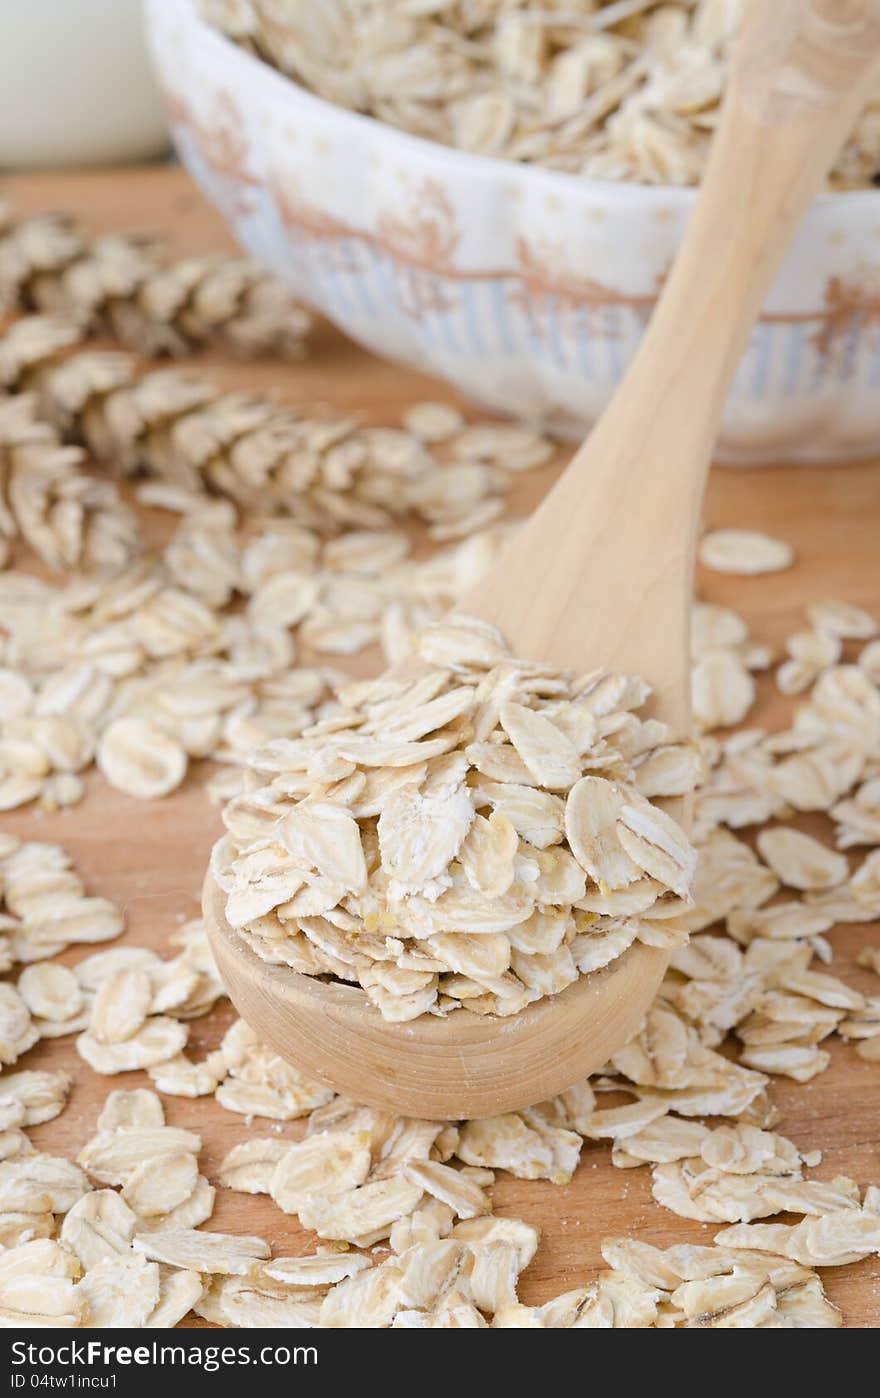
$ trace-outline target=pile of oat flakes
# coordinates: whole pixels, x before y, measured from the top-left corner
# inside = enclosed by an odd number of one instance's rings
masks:
[[[654,184],[692,185],[699,182],[716,122],[730,48],[743,11],[744,0],[321,0],[198,0],[204,17],[236,41],[324,98],[420,136],[461,149],[591,177]],[[880,91],[862,113],[830,176],[833,189],[870,187],[877,177],[880,142]]]
[[[515,659],[495,626],[454,612],[420,632],[412,673],[347,684],[328,715],[296,738],[269,743],[248,758],[261,784],[230,801],[223,814],[228,834],[215,846],[210,869],[225,898],[225,919],[260,957],[303,973],[357,982],[386,1020],[399,1022],[464,1007],[476,1013],[506,1017],[608,965],[637,941],[669,949],[687,939],[679,920],[688,903],[696,856],[680,826],[651,799],[691,793],[701,770],[697,747],[675,741],[667,725],[636,714],[650,688],[637,678],[601,670],[577,676]]]
[[[700,765],[693,837],[699,856],[688,902],[680,864],[630,816],[588,850],[573,823],[567,847],[594,861],[596,919],[614,918],[628,896],[671,906],[675,933],[670,972],[640,1034],[589,1081],[529,1110],[455,1124],[399,1118],[348,1102],[279,1060],[238,1020],[208,1055],[187,1053],[191,1027],[223,997],[200,921],[171,933],[168,956],[116,941],[125,927],[121,910],[88,893],[60,847],[0,836],[0,1063],[0,1324],[168,1327],[193,1312],[223,1326],[560,1327],[829,1327],[842,1320],[823,1292],[821,1270],[880,1253],[880,1190],[870,1182],[814,1178],[819,1153],[778,1133],[770,1075],[807,1083],[828,1066],[827,1040],[836,1033],[868,1062],[880,1058],[880,993],[864,996],[829,971],[834,925],[880,918],[880,626],[864,610],[817,600],[774,674],[781,691],[804,696],[789,730],[724,732],[748,718],[758,672],[777,661],[731,610],[697,604],[693,617],[696,755],[630,711],[645,695],[608,675],[564,697],[535,688],[481,697],[488,734],[474,735],[477,783],[493,799],[469,817],[480,859],[458,846],[457,866],[501,881],[530,845],[541,888],[588,872],[575,858],[559,859],[568,816],[560,792],[624,779],[658,821],[650,797],[690,785]],[[524,428],[466,424],[444,405],[419,405],[394,432],[282,409],[199,386],[178,370],[144,374],[130,357],[80,347],[81,322],[23,319],[0,341],[0,523],[14,564],[0,574],[0,805],[58,807],[83,797],[82,775],[93,760],[119,789],[146,798],[174,790],[192,760],[220,760],[208,790],[229,804],[230,825],[274,816],[260,793],[269,774],[288,818],[311,781],[349,782],[350,807],[365,799],[364,731],[353,772],[309,770],[315,733],[342,731],[378,697],[370,685],[350,686],[343,727],[331,669],[300,656],[349,654],[380,641],[391,660],[408,655],[419,635],[436,687],[420,706],[473,704],[482,674],[525,680],[485,632],[432,624],[495,556],[497,507],[511,471],[543,463],[551,448]],[[712,1241],[658,1249],[639,1239],[606,1238],[603,1273],[538,1307],[520,1304],[517,1282],[541,1243],[536,1227],[492,1211],[496,1172],[560,1184],[572,1179],[584,1142],[605,1142],[617,1168],[649,1168],[658,1206],[713,1228]],[[76,1085],[71,1075],[18,1064],[38,1041],[74,1033],[84,1076],[146,1070],[155,1089],[112,1090],[75,1162],[35,1149],[27,1129],[57,1117]],[[317,1236],[312,1255],[274,1258],[267,1240],[210,1231],[217,1187],[266,1196]],[[209,1178],[200,1170],[198,1133],[166,1125],[161,1096],[213,1097],[218,1107],[259,1123]],[[729,531],[703,539],[703,560],[726,571],[759,573],[792,562],[781,541]],[[138,498],[181,517],[168,543],[150,551],[110,475],[143,477]],[[446,986],[497,997],[498,965],[481,964],[463,936],[466,972],[446,963]],[[404,514],[457,541],[426,560],[409,558]],[[416,853],[385,804],[393,870],[408,889]],[[590,753],[596,771],[535,771],[555,718],[554,761]],[[537,897],[524,922],[552,939],[564,919]],[[833,843],[802,835],[792,817],[827,810]],[[520,956],[517,968],[560,958],[549,944]],[[448,775],[458,754],[446,746],[426,759]],[[861,964],[880,975],[880,945],[864,948]],[[481,936],[495,958],[510,936]],[[442,781],[418,800],[449,800]],[[736,832],[759,825],[756,850]],[[303,1119],[297,1140],[277,1129]]]

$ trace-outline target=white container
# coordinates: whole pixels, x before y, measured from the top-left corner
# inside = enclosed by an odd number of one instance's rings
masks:
[[[21,168],[103,164],[143,160],[161,154],[169,145],[168,127],[149,60],[143,26],[143,0],[0,0],[0,167]]]
[[[676,250],[694,201],[694,190],[595,181],[451,150],[317,99],[204,24],[190,0],[146,0],[152,43],[179,154],[211,200],[221,209],[242,244],[351,336],[381,355],[438,374],[487,407],[527,415],[570,436],[583,435],[596,419],[625,370]],[[745,463],[844,460],[880,454],[880,190],[823,195],[808,212],[763,309],[727,400],[719,446],[719,459]]]

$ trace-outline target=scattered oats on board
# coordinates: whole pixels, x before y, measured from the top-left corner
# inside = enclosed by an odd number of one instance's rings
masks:
[[[784,570],[793,564],[795,556],[793,548],[787,543],[756,531],[737,529],[724,529],[710,532],[702,537],[698,546],[698,556],[701,563],[714,571],[744,575],[757,575]]]
[[[218,255],[167,262],[154,238],[135,234],[112,234],[89,239],[70,215],[58,213],[18,217],[0,200],[0,309],[60,311],[73,317],[92,333],[113,338],[145,355],[187,355],[208,346],[240,354],[300,354],[311,323],[309,315],[291,300],[283,287],[246,259]]]
[[[0,953],[7,969],[14,963],[41,963],[72,946],[113,940],[123,931],[124,920],[121,912],[107,898],[88,896],[68,854],[60,846],[34,841],[20,841],[12,836],[0,836]],[[53,1015],[43,1015],[38,1003],[33,1013],[49,1022]],[[27,998],[27,989],[21,992]]]
[[[785,644],[789,659],[783,662],[777,671],[776,680],[780,692],[787,694],[799,694],[810,688],[826,669],[837,664],[841,657],[842,647],[841,637],[832,631],[820,629],[797,632],[788,637]]]
[[[692,656],[691,689],[693,717],[698,731],[703,732],[742,723],[755,701],[757,690],[753,672],[766,668],[771,658],[752,643],[744,620],[728,609],[696,601],[691,611],[691,646]]]
[[[81,468],[87,457],[80,446],[64,444],[55,428],[39,418],[36,398],[26,394],[0,399],[0,552],[7,542],[20,537],[49,568],[57,571],[102,568],[112,570],[125,563],[137,549],[137,524],[131,511],[124,505],[113,483],[87,475]],[[11,682],[7,677],[4,698],[0,698],[0,714],[10,718]]]
[[[851,603],[832,600],[823,600],[808,605],[806,609],[808,619],[815,630],[820,633],[826,633],[844,640],[868,640],[877,635],[880,625],[875,617],[869,612]]]
[[[61,440],[83,445],[115,476],[144,473],[174,488],[164,501],[180,500],[180,490],[209,506],[202,517],[207,525],[218,517],[206,498],[218,492],[250,516],[291,516],[303,528],[331,537],[345,529],[380,529],[406,517],[422,520],[435,540],[464,538],[498,518],[513,473],[540,465],[552,455],[552,444],[538,432],[494,423],[470,424],[433,445],[406,428],[362,426],[357,419],[279,406],[274,400],[223,392],[212,384],[170,369],[144,374],[131,356],[84,350],[68,353],[82,338],[82,327],[68,316],[29,316],[13,323],[0,338],[0,390],[17,397],[34,390],[41,428],[56,450]],[[112,509],[100,537],[126,533],[113,486],[75,472],[66,492],[89,490],[88,500]],[[121,566],[132,550],[119,548],[112,559],[100,554],[97,561]]]
[[[166,795],[179,786],[185,774],[187,763],[187,752],[158,727],[141,718],[118,718],[105,729],[98,746],[96,757],[98,768],[113,787],[132,796],[150,798]]]
[[[477,516],[505,485],[503,440],[491,452],[489,430],[481,427],[481,457],[440,461],[416,435],[288,414],[267,403],[247,419],[264,486],[254,485],[236,414],[243,410],[237,397],[230,400],[230,460],[222,467],[211,457],[223,493],[239,499],[245,514],[239,529],[232,502],[206,493],[216,482],[201,477],[201,444],[214,430],[196,414],[189,395],[175,418],[169,403],[170,383],[163,377],[151,401],[156,421],[142,442],[102,444],[116,467],[122,458],[137,463],[154,447],[159,475],[191,442],[195,456],[189,488],[153,481],[140,488],[144,501],[180,513],[179,529],[159,552],[146,555],[136,534],[118,556],[94,551],[122,533],[78,513],[100,574],[51,584],[15,570],[0,574],[0,607],[10,636],[0,657],[0,731],[0,809],[36,801],[50,810],[83,799],[82,774],[95,759],[110,785],[144,799],[167,795],[180,784],[194,759],[217,758],[227,766],[214,786],[241,782],[234,770],[250,748],[308,726],[327,697],[331,672],[297,666],[297,641],[324,655],[348,655],[380,642],[390,663],[408,655],[415,633],[446,610],[492,564],[506,529]],[[72,333],[62,324],[32,318],[0,347],[10,388],[26,372],[43,383],[76,370],[79,357],[53,364]],[[49,390],[39,399],[42,412],[55,402],[61,431],[80,436],[106,407],[100,355],[78,365],[87,382],[96,374],[95,402],[78,392],[73,419]],[[420,515],[433,530],[464,537],[427,560],[409,559],[410,540],[390,523],[405,515]],[[18,532],[54,566],[87,565],[85,556],[56,557],[49,537],[0,512],[0,532]],[[544,439],[526,433],[509,448],[520,466],[547,453]],[[316,452],[327,452],[326,480],[298,479],[296,463]],[[112,423],[143,423],[147,405],[139,398],[130,415],[119,410]],[[31,427],[33,404],[20,430],[50,436],[58,454],[58,433],[42,424]],[[0,480],[4,476],[2,430],[6,405],[26,402],[20,394],[0,404]],[[267,440],[278,446],[279,458],[271,472],[262,458]],[[97,490],[68,454],[64,470]],[[14,469],[35,469],[32,448]],[[134,379],[129,390],[146,396],[149,385]],[[174,439],[158,447],[159,423]],[[243,470],[246,481],[238,493],[231,475]],[[437,448],[451,456],[457,438]],[[296,478],[278,492],[289,468]],[[297,520],[277,516],[290,505]],[[10,499],[30,498],[23,485]]]
[[[224,1325],[307,1324],[327,1326],[597,1328],[751,1328],[832,1327],[842,1323],[815,1270],[872,1255],[879,1249],[877,1192],[842,1177],[818,1182],[805,1173],[819,1161],[774,1132],[766,1077],[711,1050],[734,1027],[749,1056],[777,1054],[774,1070],[795,1071],[834,1028],[865,1045],[880,1041],[880,1009],[832,975],[810,969],[817,927],[831,926],[819,904],[790,905],[795,914],[746,932],[782,879],[808,899],[862,897],[869,912],[880,902],[870,864],[849,877],[834,851],[777,823],[758,840],[769,869],[733,833],[709,828],[699,842],[707,870],[694,881],[694,906],[681,915],[696,935],[673,952],[670,972],[644,1032],[612,1058],[607,1074],[528,1111],[453,1127],[399,1120],[356,1107],[302,1082],[238,1025],[202,1064],[175,1055],[172,1083],[191,1092],[194,1073],[246,1089],[223,1104],[236,1108],[256,1100],[273,1115],[310,1114],[304,1143],[272,1137],[235,1146],[219,1171],[224,1186],[271,1195],[341,1247],[391,1241],[389,1262],[347,1252],[271,1261],[264,1241],[202,1231],[213,1207],[213,1189],[198,1173],[199,1137],[166,1124],[159,1098],[144,1089],[112,1092],[77,1167],[24,1149],[21,1125],[58,1111],[68,1084],[47,1074],[13,1072],[0,1079],[8,1160],[0,1194],[20,1211],[2,1213],[1,1304],[19,1324],[172,1325],[193,1309]],[[518,1301],[519,1277],[539,1243],[530,1224],[492,1215],[491,1186],[496,1169],[563,1182],[572,1177],[583,1139],[612,1141],[612,1162],[620,1168],[653,1167],[655,1199],[677,1213],[726,1225],[713,1246],[682,1244],[661,1251],[636,1240],[610,1239],[602,1246],[607,1271],[537,1307]],[[178,933],[180,971],[144,949],[123,948],[93,953],[70,975],[45,960],[23,969],[18,993],[35,1021],[63,1023],[83,1000],[110,1046],[136,1040],[146,1005],[148,1022],[169,998],[185,1016],[214,1004],[214,984],[169,991],[187,967],[204,975],[199,928]],[[308,1173],[308,1157],[341,1163],[343,1190],[329,1201]],[[607,859],[602,821],[578,835],[593,862]],[[846,723],[860,732],[872,707],[866,690],[855,689]],[[596,1094],[623,1091],[630,1105],[600,1108]],[[20,883],[22,863],[12,905],[25,913],[32,885]],[[701,931],[726,916],[738,940]],[[496,883],[505,845],[492,838],[492,877]],[[740,1121],[711,1128],[694,1118],[715,1114]],[[558,845],[563,832],[547,811],[544,829]],[[779,1213],[803,1217],[797,1225],[760,1222]],[[560,935],[547,916],[537,946]],[[67,873],[61,858],[49,866],[54,879]],[[340,873],[356,872],[348,850]],[[309,827],[295,836],[311,850]]]
[[[780,690],[803,697],[788,729],[717,733],[748,718],[759,673],[777,660],[733,611],[697,602],[692,621],[697,746],[678,744],[639,710],[648,696],[636,682],[602,672],[569,680],[507,656],[491,626],[439,618],[491,563],[506,531],[492,524],[510,473],[548,461],[550,444],[527,426],[472,423],[441,403],[415,404],[398,430],[280,409],[171,374],[142,376],[127,357],[80,351],[77,325],[35,317],[0,339],[0,536],[71,576],[49,582],[14,568],[0,572],[0,806],[57,809],[81,800],[90,763],[129,795],[168,794],[200,758],[218,758],[228,834],[213,862],[246,937],[269,960],[362,985],[385,1015],[507,1013],[609,963],[637,938],[670,949],[670,968],[643,1028],[592,1080],[527,1110],[455,1125],[407,1119],[354,1106],[283,1062],[239,1020],[217,1041],[189,1028],[223,996],[200,920],[174,931],[166,959],[141,946],[100,947],[124,931],[121,911],[87,890],[59,846],[0,834],[0,1060],[0,1324],[170,1327],[194,1312],[220,1325],[424,1328],[831,1328],[843,1322],[823,1293],[822,1270],[880,1254],[878,1187],[823,1169],[819,1154],[780,1135],[771,1078],[806,1084],[828,1068],[834,1038],[869,1069],[880,1061],[880,996],[833,975],[834,926],[880,919],[880,644],[872,613],[838,600],[811,602],[775,676]],[[656,125],[662,82],[634,66],[649,35],[655,62],[678,83],[674,47],[693,28],[684,107],[663,135],[679,156],[715,98],[729,5],[631,5],[628,26],[572,31],[558,14],[551,54],[526,4],[507,0],[445,57],[504,69],[503,90],[484,93],[451,116],[460,139],[535,160],[602,84],[623,80],[621,106],[598,124],[625,145],[627,93],[649,104],[639,119]],[[719,1231],[713,1245],[607,1238],[602,1273],[535,1307],[520,1302],[520,1277],[540,1246],[534,1225],[492,1212],[496,1173],[566,1185],[585,1150],[621,1169],[649,1168],[656,1206]],[[12,221],[0,214],[0,283],[13,245],[27,254],[5,289],[42,307],[69,271],[132,269],[133,246],[87,243],[63,220]],[[313,1255],[272,1258],[267,1241],[210,1230],[217,1187],[257,1195],[319,1236]],[[170,1125],[156,1091],[115,1089],[64,1160],[27,1132],[56,1118],[90,1074],[144,1069],[163,1096],[185,1099]],[[145,554],[133,515],[63,438],[82,440],[117,474],[147,473],[137,497],[180,518],[166,547]],[[298,653],[348,654],[380,640],[390,662],[411,656],[418,638],[425,669],[410,685],[348,681],[298,663]],[[186,1099],[212,1096],[236,1137],[209,1177],[201,1172],[201,1137],[186,1126]],[[198,259],[147,313],[193,341],[203,334],[176,293],[219,272]],[[75,1076],[30,1065],[41,1040],[73,1036],[83,1062]],[[482,531],[426,560],[412,558],[399,519],[416,514],[437,540]],[[695,787],[694,850],[653,802]],[[758,573],[787,547],[759,536],[720,551]],[[268,10],[263,2],[212,0],[212,9],[254,37]],[[465,12],[456,1],[404,18],[432,43]],[[865,972],[880,971],[880,952],[866,944],[858,959]],[[112,319],[98,280],[93,317]],[[556,114],[548,134],[536,117],[546,99]],[[858,181],[858,140],[841,165]],[[806,835],[795,822],[800,812],[822,813]],[[107,325],[137,339],[147,322]],[[757,825],[756,852],[736,831]],[[529,133],[508,109],[528,107]],[[679,172],[699,173],[694,147]],[[32,253],[50,257],[40,283]]]
[[[779,826],[763,829],[758,836],[757,843],[760,855],[786,886],[802,890],[817,890],[835,887],[847,879],[850,870],[846,857],[829,849],[822,842],[800,831]]]

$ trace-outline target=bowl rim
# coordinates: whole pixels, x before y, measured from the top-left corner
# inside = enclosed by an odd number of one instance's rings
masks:
[[[263,75],[305,107],[312,107],[355,129],[371,130],[383,139],[426,156],[436,163],[465,167],[472,174],[496,180],[524,179],[547,187],[547,191],[570,196],[574,193],[619,207],[659,204],[687,209],[695,200],[700,185],[683,186],[608,179],[603,180],[546,168],[536,163],[507,160],[499,157],[459,149],[401,129],[370,115],[351,110],[316,94],[259,55],[250,52],[207,21],[200,12],[195,0],[176,0],[178,6],[188,11],[189,20],[243,68]],[[816,196],[811,209],[859,205],[880,206],[880,188],[862,188],[841,191],[827,190]],[[154,7],[167,6],[169,0],[148,0],[148,12]]]

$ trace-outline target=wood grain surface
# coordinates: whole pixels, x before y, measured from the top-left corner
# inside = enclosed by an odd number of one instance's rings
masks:
[[[880,610],[880,463],[833,468],[713,469],[703,515],[707,526],[755,527],[788,539],[799,551],[796,566],[783,573],[750,579],[700,572],[700,596],[743,612],[758,639],[779,645],[799,624],[805,602],[832,596]],[[51,817],[28,808],[0,817],[1,827],[25,838],[58,841],[70,851],[90,890],[118,901],[128,916],[126,940],[163,950],[168,933],[183,920],[197,915],[203,867],[220,822],[201,790],[208,768],[196,766],[182,788],[166,799],[143,803],[111,790],[96,773],[90,773],[86,801]],[[714,1228],[680,1219],[652,1202],[648,1169],[615,1171],[607,1146],[585,1143],[577,1175],[567,1187],[500,1177],[494,1193],[498,1213],[526,1218],[543,1229],[542,1245],[520,1284],[523,1301],[538,1303],[586,1278],[600,1266],[601,1238],[623,1232],[663,1246],[679,1241],[709,1242]],[[152,229],[164,233],[177,251],[204,252],[229,245],[225,230],[183,173],[173,167],[147,170],[9,177],[0,186],[22,212],[71,209],[96,231]],[[291,403],[328,402],[340,409],[359,409],[369,422],[392,423],[402,408],[427,396],[456,402],[448,387],[409,370],[385,365],[322,325],[306,360],[293,364],[222,362],[206,355],[198,369],[227,385],[270,392]],[[775,1079],[770,1092],[782,1113],[780,1129],[800,1146],[824,1151],[817,1177],[850,1174],[862,1184],[880,1181],[880,1071],[834,1038],[831,1068],[805,1087]],[[72,1037],[40,1044],[20,1061],[19,1067],[65,1067],[76,1076],[72,1097],[61,1117],[32,1131],[37,1147],[73,1157],[93,1132],[100,1104],[112,1087],[150,1085],[142,1072],[114,1079],[97,1076],[77,1056]],[[219,1190],[211,1228],[262,1234],[279,1254],[309,1251],[309,1236],[267,1199]],[[210,1178],[230,1146],[273,1127],[223,1111],[210,1099],[192,1100],[165,1098],[168,1121],[196,1129],[203,1136],[202,1166]],[[824,1272],[825,1287],[851,1327],[880,1326],[880,1258]],[[834,930],[834,972],[866,992],[877,991],[877,979],[855,964],[860,946],[880,941],[880,928],[864,925]],[[226,1006],[192,1024],[189,1051],[196,1057],[215,1046],[232,1015]],[[549,468],[520,481],[511,499],[511,512],[521,514],[536,505],[555,473]],[[791,706],[762,678],[759,704],[749,721],[772,726],[784,721]],[[295,1122],[282,1128],[293,1139],[302,1129]],[[377,660],[367,656],[356,667],[362,671]]]

